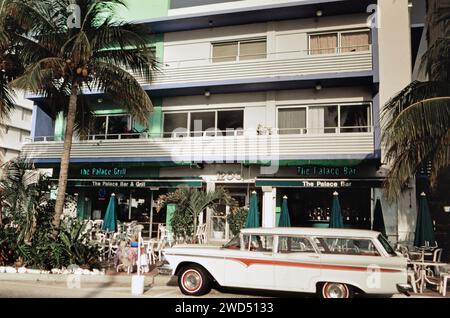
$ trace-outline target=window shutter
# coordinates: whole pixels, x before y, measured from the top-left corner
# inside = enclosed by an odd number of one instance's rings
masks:
[[[238,55],[238,42],[231,42],[227,43],[219,43],[213,44],[213,63],[225,62],[229,62],[236,61],[236,59]]]
[[[263,59],[267,57],[267,44],[266,40],[260,40],[258,41],[241,42],[240,47],[240,60],[244,60]]]

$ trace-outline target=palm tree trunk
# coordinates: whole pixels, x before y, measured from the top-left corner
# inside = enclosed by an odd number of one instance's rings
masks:
[[[77,106],[78,84],[74,83],[72,87],[67,118],[67,121],[64,139],[64,148],[61,160],[60,173],[59,178],[58,191],[53,222],[55,234],[56,235],[59,230],[65,202],[66,191],[67,187],[68,175],[70,159],[73,137],[76,114]]]

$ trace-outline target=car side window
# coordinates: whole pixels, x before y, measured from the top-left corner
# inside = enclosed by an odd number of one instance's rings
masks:
[[[244,236],[244,241],[247,247],[248,252],[249,251],[256,252],[272,252],[273,250],[273,244],[274,240],[273,236],[269,235],[248,235]]]
[[[307,238],[303,237],[293,237],[285,236],[283,237],[279,237],[279,253],[285,254],[298,253],[314,253],[316,252],[310,241]]]
[[[349,255],[372,256],[381,256],[379,252],[373,242],[369,239],[363,239],[341,238],[325,237],[327,238],[316,238],[316,242],[320,249],[321,253],[326,254],[338,254]]]

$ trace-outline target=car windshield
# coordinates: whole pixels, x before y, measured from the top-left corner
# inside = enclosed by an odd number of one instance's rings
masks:
[[[387,253],[392,256],[397,256],[396,252],[395,251],[389,242],[384,236],[380,234],[378,238],[378,239],[383,246]]]
[[[223,246],[223,248],[228,249],[235,249],[239,250],[241,247],[241,242],[240,237],[241,236],[237,235],[228,243]]]

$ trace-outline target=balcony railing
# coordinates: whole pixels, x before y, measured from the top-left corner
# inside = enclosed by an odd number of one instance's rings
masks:
[[[267,53],[266,58],[261,58],[261,54],[256,54],[254,59],[250,56],[240,56],[220,57],[220,60],[231,60],[218,63],[216,58],[206,58],[170,61],[165,61],[153,78],[152,85],[159,85],[177,83],[190,83],[212,81],[280,77],[308,75],[326,73],[360,72],[373,70],[372,55],[372,46],[362,46],[368,49],[359,51],[360,47],[336,48],[336,52],[320,54],[320,50],[285,51],[283,52]],[[137,76],[141,84],[149,84],[144,79]],[[354,50],[354,52],[341,52],[346,50]],[[323,49],[325,53],[331,49]]]
[[[368,132],[350,133],[323,133],[324,129],[320,127],[321,134],[310,129],[302,134],[284,134],[280,131],[256,130],[236,131],[232,133],[225,134],[219,131],[210,131],[194,133],[190,132],[183,135],[173,135],[169,138],[163,138],[164,134],[128,134],[101,136],[91,136],[86,140],[75,140],[72,147],[72,158],[146,158],[158,161],[186,162],[190,161],[219,162],[234,162],[266,160],[291,160],[300,159],[305,155],[327,156],[331,154],[347,156],[352,155],[370,155],[374,153],[374,136],[372,127],[365,127]],[[58,141],[53,137],[38,137],[27,141],[23,148],[23,155],[36,159],[60,159],[63,151],[63,141]]]

